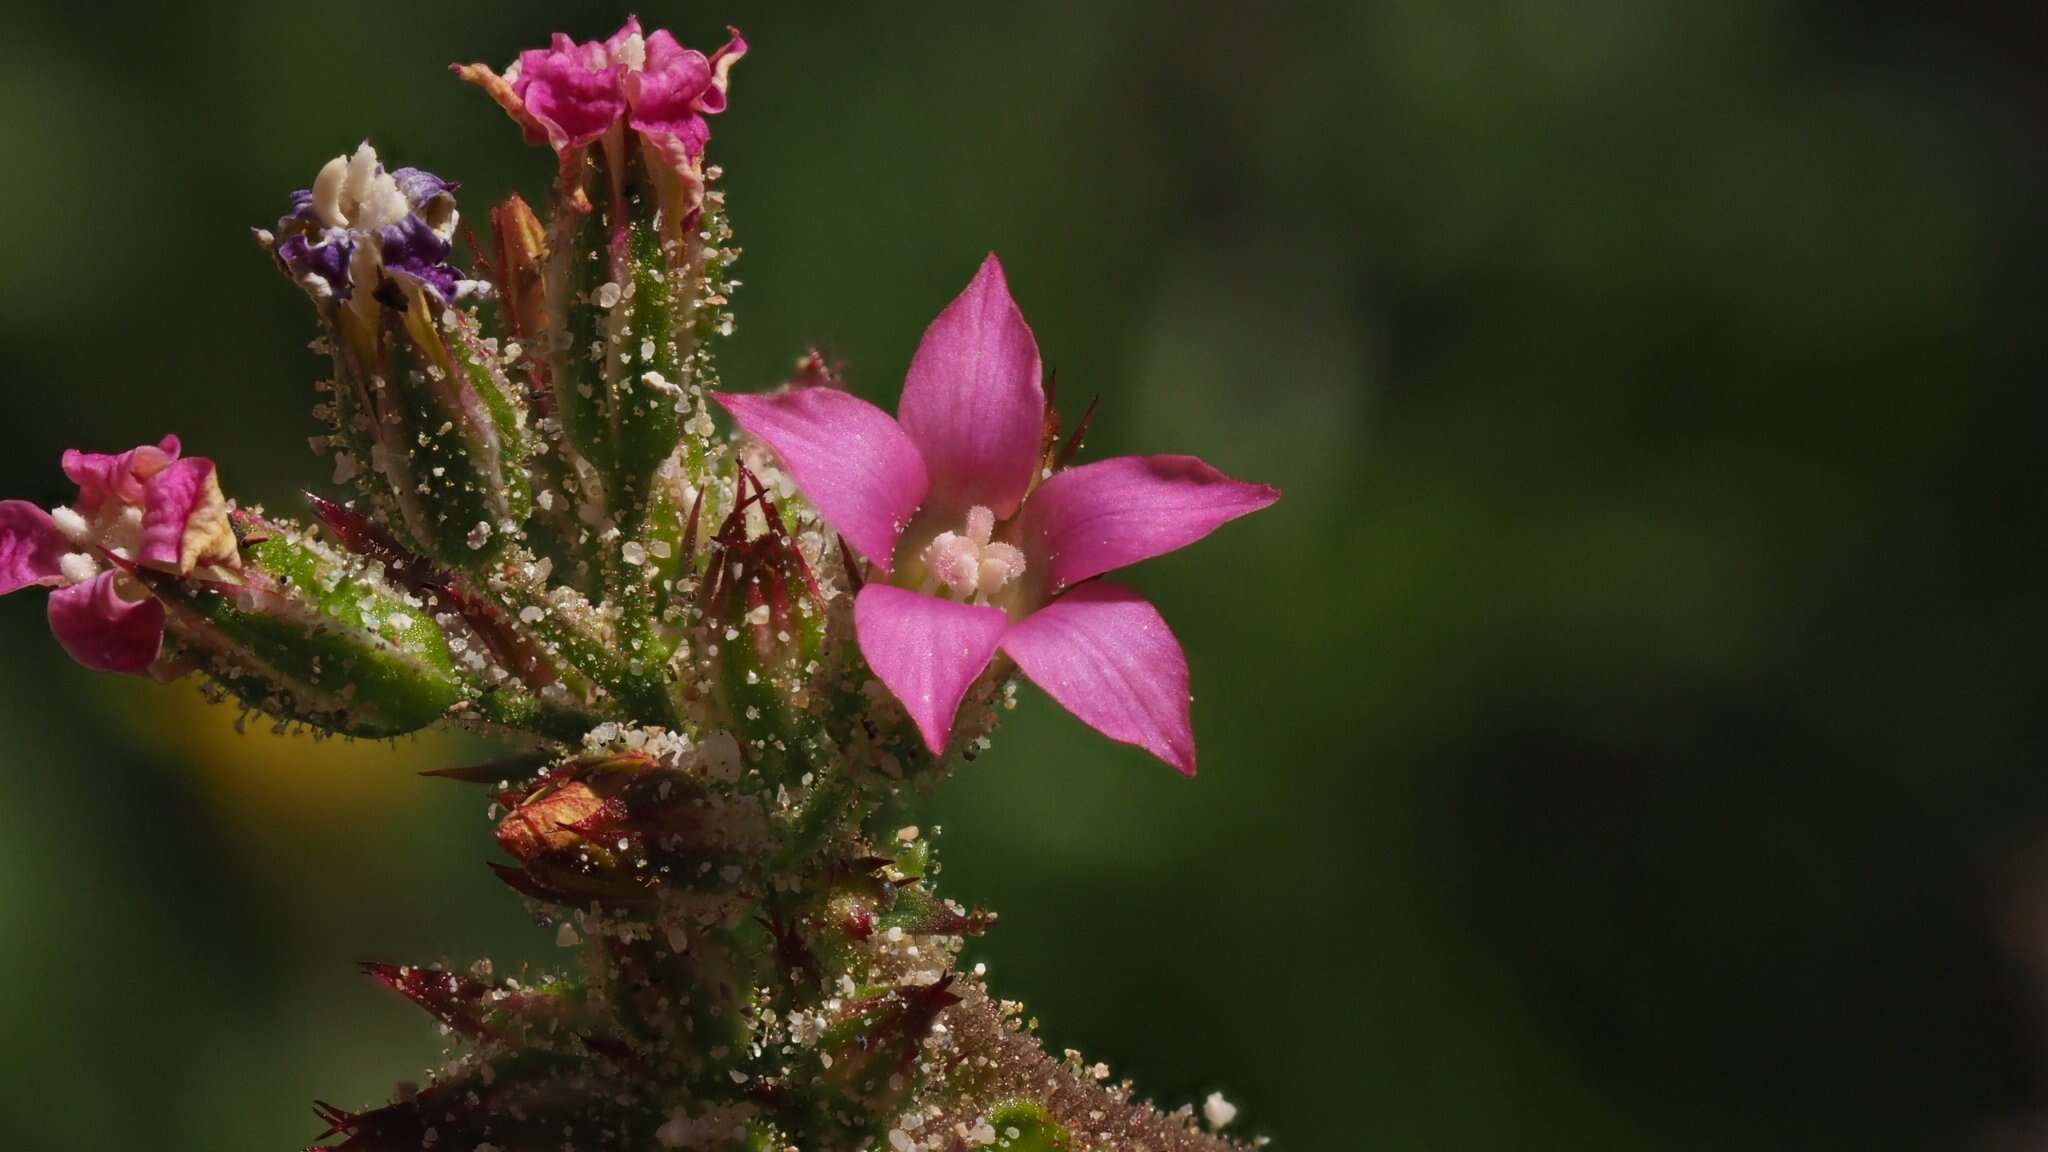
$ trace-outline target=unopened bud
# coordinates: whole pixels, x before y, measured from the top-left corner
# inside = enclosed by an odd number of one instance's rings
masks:
[[[498,254],[497,274],[501,311],[513,336],[528,341],[540,339],[545,327],[544,285],[546,254],[546,231],[535,214],[522,198],[514,194],[491,210],[491,221]]]
[[[751,862],[769,841],[769,827],[761,805],[755,797],[732,794],[728,786],[712,777],[696,749],[659,756],[644,752],[602,753],[561,764],[534,786],[509,798],[510,810],[497,826],[499,844],[521,867],[498,872],[517,889],[541,899],[593,900],[624,907],[649,903],[663,884],[702,889],[733,888],[738,878],[752,874]]]

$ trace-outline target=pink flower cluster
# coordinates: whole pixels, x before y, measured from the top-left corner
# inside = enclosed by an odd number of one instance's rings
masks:
[[[166,611],[130,573],[138,567],[186,576],[202,568],[239,569],[239,552],[211,459],[181,456],[178,438],[168,435],[161,442],[114,455],[68,450],[61,461],[65,474],[79,488],[75,504],[47,511],[23,500],[0,501],[0,595],[34,585],[53,587],[47,608],[52,632],[77,662],[100,671],[144,674],[161,653]]]
[[[999,651],[1070,712],[1111,738],[1138,746],[1186,774],[1195,772],[1186,660],[1158,611],[1128,588],[1097,579],[1107,572],[1190,545],[1224,523],[1267,506],[1280,496],[1274,488],[1235,481],[1192,456],[1121,457],[1046,474],[1046,399],[1036,341],[991,254],[968,286],[929,326],[909,369],[895,418],[847,392],[820,385],[765,395],[718,394],[743,430],[772,449],[813,507],[882,578],[863,586],[854,606],[858,642],[872,670],[908,710],[931,751],[943,753],[964,695]]]
[[[578,43],[562,33],[555,34],[549,47],[523,51],[502,76],[481,63],[456,67],[457,74],[485,88],[525,130],[530,143],[545,143],[563,156],[600,140],[621,120],[676,165],[700,158],[710,134],[705,116],[724,111],[730,66],[747,52],[746,42],[734,30],[728,43],[709,56],[683,46],[664,28],[645,35],[637,18],[631,18],[607,40]]]

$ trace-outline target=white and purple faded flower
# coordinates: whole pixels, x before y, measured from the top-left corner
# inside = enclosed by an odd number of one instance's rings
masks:
[[[1036,342],[991,254],[968,286],[929,327],[913,359],[894,418],[855,396],[829,387],[805,387],[770,395],[717,394],[744,432],[768,445],[818,512],[881,577],[861,588],[854,610],[858,643],[872,670],[905,706],[932,752],[943,752],[963,696],[999,651],[1074,715],[1111,738],[1140,747],[1187,775],[1196,767],[1183,651],[1156,609],[1129,589],[1098,579],[1104,573],[1190,545],[1227,521],[1266,507],[1280,496],[1272,487],[1234,481],[1193,456],[1120,457],[1049,473],[1043,439],[1047,406]]]
[[[289,275],[317,300],[351,301],[364,310],[373,305],[358,295],[374,296],[390,274],[408,276],[431,290],[446,303],[476,288],[449,262],[458,215],[453,194],[459,185],[414,167],[385,171],[374,148],[366,141],[351,155],[337,156],[322,167],[311,187],[292,194],[292,211],[280,220],[275,233],[258,232]]]
[[[223,576],[241,567],[239,551],[212,460],[181,456],[178,438],[168,435],[161,442],[114,455],[67,450],[61,466],[80,493],[72,506],[46,510],[22,500],[0,501],[0,595],[34,585],[53,587],[47,610],[52,631],[69,654],[81,664],[100,671],[145,674],[161,652],[166,611],[128,571],[138,566],[183,576],[205,569]]]

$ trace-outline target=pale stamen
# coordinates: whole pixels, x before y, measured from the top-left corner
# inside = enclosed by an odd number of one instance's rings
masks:
[[[67,586],[80,584],[91,580],[99,574],[99,565],[93,557],[85,553],[67,553],[60,558],[60,573]]]
[[[87,551],[104,550],[124,559],[132,559],[138,552],[142,543],[143,513],[140,507],[109,503],[90,519],[68,507],[60,506],[51,511],[52,522],[69,541]]]
[[[968,511],[964,533],[942,532],[925,548],[922,556],[927,572],[927,592],[941,589],[963,602],[983,604],[1022,576],[1026,567],[1022,551],[1009,544],[992,540],[996,519],[989,508],[977,505]]]

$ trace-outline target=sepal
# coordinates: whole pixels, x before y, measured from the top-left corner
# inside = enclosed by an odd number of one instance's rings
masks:
[[[521,536],[532,509],[526,466],[530,448],[524,397],[505,375],[499,350],[482,336],[470,311],[444,303],[419,280],[394,272],[379,295],[380,306],[370,319],[353,310],[329,308],[335,371],[329,415],[338,452],[336,477],[351,480],[384,511],[386,521],[400,527],[413,547],[449,568],[474,570],[492,561]]]
[[[181,654],[253,710],[340,734],[377,738],[406,734],[433,723],[470,695],[430,605],[390,584],[380,573],[278,525],[241,513],[236,520],[244,566],[238,580],[174,577],[138,567],[133,573],[167,606],[167,631]]]

